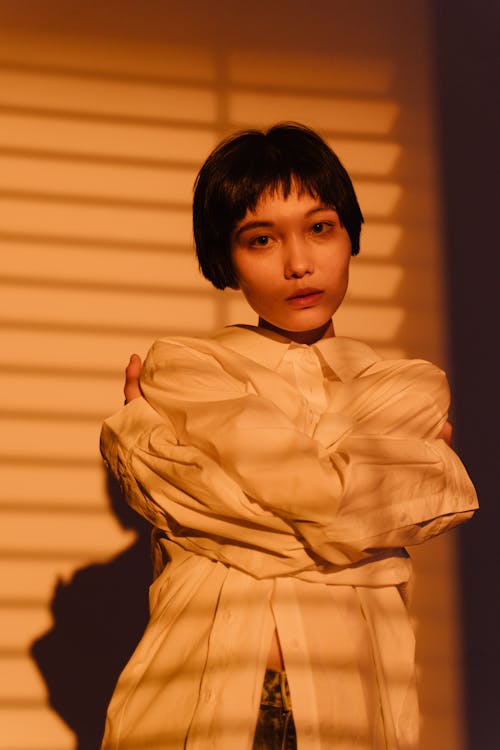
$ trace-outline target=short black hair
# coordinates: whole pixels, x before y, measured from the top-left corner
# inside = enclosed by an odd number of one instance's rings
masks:
[[[280,123],[265,131],[248,130],[237,133],[222,141],[210,154],[201,168],[195,181],[193,207],[193,227],[196,250],[201,272],[218,289],[238,285],[231,257],[231,233],[248,210],[253,211],[263,193],[281,194],[286,198],[294,188],[318,197],[321,201],[335,209],[350,238],[352,255],[359,253],[359,239],[363,218],[350,177],[336,155],[320,136],[308,127],[295,123]]]

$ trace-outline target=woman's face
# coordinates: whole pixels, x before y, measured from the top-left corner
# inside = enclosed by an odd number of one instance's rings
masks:
[[[263,193],[253,212],[249,210],[231,233],[231,254],[239,288],[259,318],[259,325],[276,331],[293,340],[311,344],[323,336],[334,335],[331,319],[339,307],[347,291],[351,244],[350,239],[334,208],[325,205],[316,197],[293,189],[286,199],[282,194]]]

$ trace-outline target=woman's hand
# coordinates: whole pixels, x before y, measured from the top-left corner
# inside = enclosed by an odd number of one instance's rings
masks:
[[[130,358],[129,363],[125,371],[125,383],[124,387],[125,403],[126,404],[135,399],[142,396],[139,380],[142,368],[141,358],[136,354],[132,354]]]
[[[446,422],[437,437],[439,439],[443,439],[447,444],[447,445],[451,446],[452,438],[452,432],[453,428],[451,422]]]

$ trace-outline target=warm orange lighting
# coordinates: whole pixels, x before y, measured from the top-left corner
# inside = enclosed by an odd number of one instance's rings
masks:
[[[19,464],[0,463],[0,502],[5,509],[19,508],[24,504],[32,504],[41,509],[46,507],[68,509],[73,507],[100,510],[107,504],[104,468],[99,465],[99,460],[96,455],[95,462],[77,464],[53,464],[49,462],[20,468]],[[16,578],[2,575],[0,579],[0,596],[11,598],[15,595],[23,595],[25,591],[32,598],[31,589],[20,588]],[[28,561],[16,560],[8,563],[16,566],[30,566]],[[118,401],[120,394],[116,392],[112,401]],[[33,497],[33,484],[37,486],[36,496]],[[36,589],[38,585],[35,580],[31,585]],[[2,571],[7,563],[4,559],[2,563]],[[37,576],[43,570],[37,566]],[[106,413],[110,410],[107,404]]]
[[[302,54],[298,51],[291,52],[283,51],[279,53],[258,51],[234,50],[228,54],[228,69],[231,83],[237,86],[244,85],[258,85],[259,91],[268,87],[279,87],[281,91],[291,90],[295,93],[299,90],[322,90],[328,92],[347,92],[350,96],[354,91],[364,94],[385,94],[391,85],[393,77],[393,69],[388,60],[384,59],[337,56],[314,54]]]
[[[0,682],[0,700],[5,699],[34,702],[35,701],[42,701],[46,693],[46,688],[41,676],[32,662],[24,657],[16,655],[12,655],[7,659],[2,659],[2,679]]]
[[[28,523],[26,512],[22,509],[18,511],[7,511],[2,514],[2,522],[0,530],[0,542],[2,546],[3,554],[29,552],[32,556],[41,555],[67,556],[72,558],[85,556],[90,560],[102,559],[108,556],[111,547],[117,548],[125,542],[132,542],[135,536],[133,532],[124,532],[112,516],[101,513],[68,510],[73,523],[72,533],[68,535],[68,513],[63,510],[50,512],[42,507],[39,511],[30,510]]]
[[[24,648],[27,641],[28,643],[35,633],[41,633],[45,630],[49,629],[51,625],[51,616],[45,605],[44,600],[40,598],[38,603],[33,603],[28,607],[25,606],[22,617],[20,617],[19,608],[20,601],[9,606],[0,605],[0,618],[2,621],[2,630],[0,636],[0,649],[5,650],[18,651]],[[6,695],[2,696],[2,690],[0,687],[0,698]],[[10,692],[10,687],[9,685],[8,695]]]
[[[329,138],[327,140],[332,149],[338,154],[350,174],[355,178],[357,174],[378,177],[390,177],[402,152],[401,144],[391,142],[360,139],[356,140],[351,140],[339,138]]]
[[[226,298],[224,309],[226,325],[237,322],[237,323],[253,325],[257,325],[257,315],[250,307],[243,296],[240,292],[234,292],[228,291],[224,293]]]
[[[45,559],[41,556],[35,559],[37,564],[33,564],[33,560],[19,559],[6,560],[2,564],[2,575],[0,579],[0,597],[3,602],[8,601],[12,606],[19,605],[27,601],[32,602],[34,606],[43,605],[46,610],[46,602],[53,596],[54,577],[60,577],[66,580],[70,578],[75,568],[81,561],[75,554],[74,556]],[[34,629],[33,633],[43,631]]]
[[[213,129],[200,127],[188,129],[163,123],[159,125],[144,125],[116,122],[83,121],[72,118],[24,114],[20,115],[0,113],[0,143],[7,149],[37,151],[43,153],[99,157],[109,161],[122,158],[127,164],[132,160],[147,160],[155,162],[166,160],[196,164],[202,161],[214,146],[217,140]]]
[[[40,416],[27,419],[20,416],[1,416],[0,421],[0,451],[3,458],[10,461],[29,460],[37,462],[56,461],[63,465],[66,461],[91,462],[97,470],[101,471],[98,452],[99,423],[97,419],[80,421],[61,418],[57,419]],[[15,543],[19,546],[24,536],[8,534],[6,524],[0,524],[0,534],[5,536],[4,543],[11,545]],[[90,396],[88,402],[92,401]]]
[[[158,291],[175,289],[209,291],[209,283],[201,277],[192,247],[180,248],[167,247],[156,250],[142,249],[138,250],[115,248],[98,244],[89,246],[66,243],[5,240],[2,244],[2,274],[13,281],[64,282],[80,285],[126,287],[147,288]],[[140,263],[136,256],[140,251]]]
[[[385,345],[390,344],[396,339],[399,329],[405,317],[405,312],[401,307],[391,306],[382,307],[377,304],[358,304],[351,303],[342,306],[336,316],[336,334],[360,340],[369,341],[376,345],[381,343]]]
[[[21,665],[22,674],[27,672],[28,685],[32,679],[39,679],[40,685],[38,692],[38,706],[26,706],[26,693],[24,689],[19,697],[19,704],[10,708],[0,708],[0,724],[2,731],[0,738],[0,750],[10,750],[14,748],[21,750],[47,750],[47,738],[50,738],[50,750],[67,750],[75,746],[75,735],[64,723],[55,712],[50,712],[46,707],[47,697],[42,685],[42,678],[35,674],[36,667],[26,660],[26,664]],[[8,659],[7,664],[9,668],[7,675],[2,662],[3,681],[7,684],[11,673],[17,671],[20,661]],[[8,702],[11,706],[13,702],[11,698]]]
[[[393,299],[397,293],[400,284],[404,276],[404,272],[402,267],[393,265],[366,263],[360,259],[351,269],[349,288],[349,299],[354,300],[361,299],[377,300],[389,302]]]
[[[49,371],[45,373],[26,373],[22,372],[10,373],[0,372],[0,412],[16,413],[27,417],[43,412],[49,419],[55,416],[73,415],[73,419],[94,417],[98,423],[100,414],[105,415],[109,409],[109,405],[114,402],[121,385],[121,377],[103,379],[101,374],[93,376],[59,374]],[[40,393],[43,393],[43,407],[40,403]]]
[[[44,372],[48,369],[57,372],[101,373],[104,378],[111,374],[121,378],[124,366],[130,354],[135,351],[143,356],[148,350],[154,338],[173,329],[173,324],[166,322],[163,333],[152,320],[149,328],[142,331],[132,331],[125,328],[123,331],[106,331],[89,328],[77,329],[59,324],[31,326],[14,321],[11,326],[3,322],[0,328],[0,367],[13,370],[22,368]],[[112,410],[118,408],[122,400],[121,387],[110,406]]]
[[[359,99],[347,99],[325,96],[288,95],[284,93],[269,94],[260,92],[235,91],[228,96],[228,109],[231,122],[236,125],[245,125],[256,126],[283,120],[296,120],[318,129],[343,134],[388,135],[393,127],[399,111],[397,104],[390,101]]]
[[[40,194],[45,197],[56,196],[90,198],[94,201],[100,198],[113,201],[134,201],[144,205],[150,202],[158,203],[173,202],[177,204],[185,204],[189,212],[191,206],[193,185],[197,170],[190,166],[184,167],[169,166],[157,167],[146,167],[126,165],[114,165],[79,161],[42,158],[2,156],[0,160],[0,187],[13,191]]]
[[[361,251],[364,258],[389,259],[395,254],[401,241],[403,233],[403,226],[390,222],[376,223],[372,221],[363,226],[361,237]]]
[[[0,322],[30,322],[36,316],[38,325],[43,324],[80,326],[83,330],[90,327],[133,331],[151,327],[153,320],[159,329],[176,329],[182,331],[191,331],[195,328],[208,334],[217,325],[217,314],[210,295],[164,291],[160,292],[99,290],[95,289],[66,289],[8,284],[0,286]]]
[[[355,188],[361,205],[366,218],[391,218],[394,214],[398,201],[401,197],[403,191],[401,185],[391,182],[355,180]]]
[[[173,36],[160,40],[156,29],[104,35],[100,25],[76,32],[64,14],[52,25],[40,17],[30,28],[30,12],[22,6],[19,28],[1,26],[0,37],[4,67],[0,70],[0,160],[0,376],[0,542],[3,550],[0,583],[0,674],[0,750],[71,750],[76,738],[49,705],[46,686],[29,652],[32,642],[51,627],[50,605],[58,579],[69,581],[78,569],[111,560],[136,539],[131,531],[124,531],[112,512],[98,446],[101,419],[123,405],[123,369],[132,351],[144,357],[154,339],[165,334],[203,335],[232,322],[256,324],[256,317],[239,292],[215,292],[199,274],[193,250],[190,207],[194,173],[221,136],[242,127],[267,126],[278,120],[298,120],[318,129],[340,156],[353,177],[365,216],[359,258],[353,259],[350,294],[335,319],[337,334],[364,340],[387,358],[441,351],[439,240],[435,218],[422,213],[418,228],[405,215],[409,195],[424,205],[438,205],[432,167],[437,161],[432,135],[432,101],[427,96],[425,57],[412,54],[420,33],[392,44],[374,13],[364,17],[365,31],[380,34],[379,52],[364,50],[353,34],[353,45],[319,49],[313,37],[292,48],[286,44],[287,19],[283,18],[283,37],[276,46],[264,43],[266,32],[243,45],[236,13],[233,34],[199,43],[186,26],[182,44]],[[427,625],[436,617],[452,629],[453,601],[448,598],[454,563],[448,544],[430,552],[443,574],[433,591],[432,607],[421,614],[423,674],[433,678],[423,697],[425,750],[449,746],[459,750],[457,644],[451,633],[439,635],[440,655]],[[408,62],[412,60],[412,80],[421,79],[422,90],[403,88]],[[424,560],[421,577],[425,587],[434,567]],[[416,125],[410,114],[419,107]],[[341,25],[343,9],[335,9]],[[437,743],[427,741],[436,731]]]
[[[191,214],[189,209],[166,208],[148,209],[128,207],[114,207],[102,204],[94,205],[71,201],[63,204],[58,201],[39,200],[3,199],[0,203],[0,232],[80,239],[85,238],[116,241],[121,241],[124,245],[130,242],[168,244],[187,244],[191,242]]]
[[[74,113],[80,116],[87,114],[102,115],[111,114],[113,118],[128,117],[137,120],[143,118],[176,121],[198,122],[204,125],[208,122],[215,123],[217,115],[216,95],[212,88],[196,85],[177,85],[160,82],[154,84],[124,80],[107,80],[107,76],[99,77],[30,72],[11,70],[0,71],[0,88],[4,105]]]
[[[160,80],[169,77],[181,82],[200,81],[213,85],[217,83],[217,60],[211,45],[194,42],[187,33],[181,41],[170,39],[167,43],[155,42],[131,36],[115,33],[110,37],[98,22],[90,39],[81,28],[63,28],[48,21],[45,26],[36,23],[27,8],[20,8],[18,23],[8,24],[5,12],[2,18],[2,58],[16,66],[30,69],[47,68],[73,74],[88,71],[106,76],[135,79],[139,78]],[[9,16],[10,22],[17,9],[11,5]],[[60,14],[54,9],[58,21],[64,21]],[[50,13],[41,12],[45,19],[50,18]]]

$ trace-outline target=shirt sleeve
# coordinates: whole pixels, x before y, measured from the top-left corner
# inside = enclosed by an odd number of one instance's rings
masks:
[[[157,504],[162,505],[162,493],[172,495],[172,462],[160,459],[175,447],[184,454],[183,481],[191,482],[192,511],[201,530],[209,519],[224,517],[228,524],[255,523],[257,518],[265,527],[273,517],[292,530],[308,551],[335,565],[351,564],[381,549],[416,543],[459,522],[475,507],[475,493],[462,465],[443,441],[350,433],[334,448],[326,447],[297,428],[289,416],[270,399],[253,392],[247,381],[226,370],[212,355],[183,346],[161,343],[148,355],[141,382],[150,411],[143,425],[118,426],[108,419],[103,431],[103,453],[120,455],[121,466],[110,466],[127,478],[129,495],[154,494]],[[196,459],[204,470],[196,470]],[[183,519],[193,525],[193,517]]]
[[[297,539],[293,529],[285,520],[250,499],[219,465],[196,447],[179,443],[169,420],[162,417],[142,398],[137,398],[104,422],[101,434],[101,451],[109,469],[118,479],[128,503],[155,527],[166,532],[169,537],[188,550],[228,564],[260,578],[312,569],[315,563],[308,551]]]

